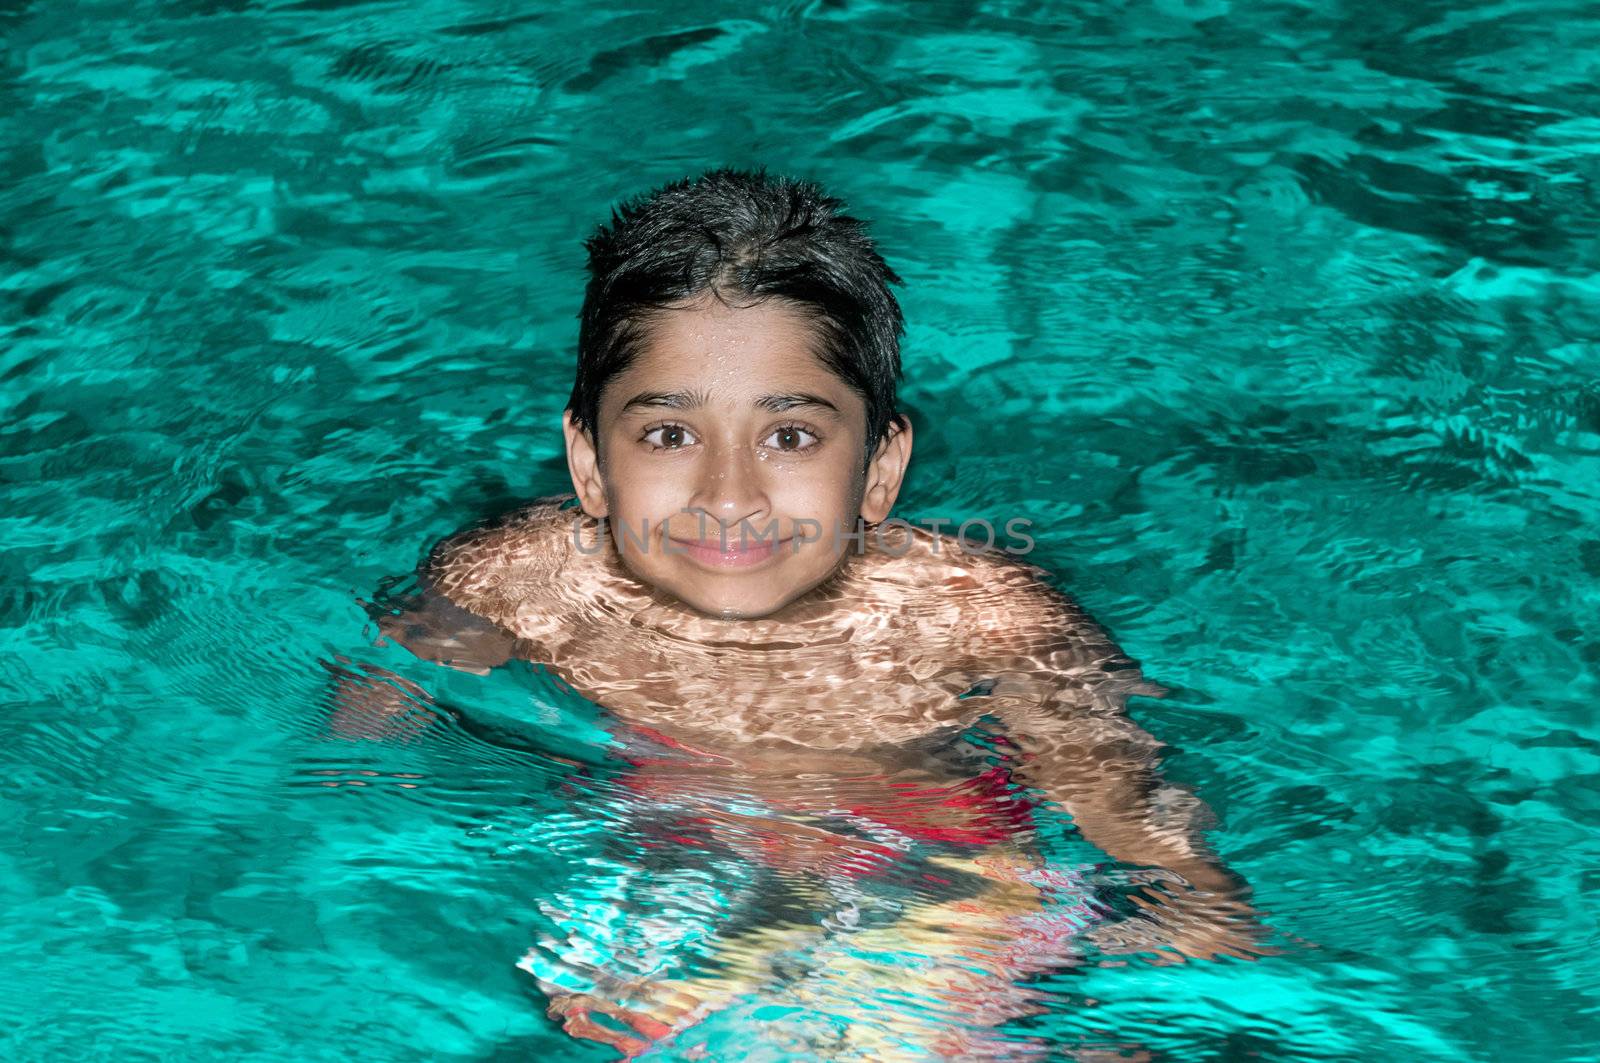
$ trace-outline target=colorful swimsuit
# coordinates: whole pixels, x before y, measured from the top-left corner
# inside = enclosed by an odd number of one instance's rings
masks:
[[[644,799],[658,815],[655,844],[701,846],[728,842],[728,831],[715,832],[715,823],[737,817],[740,825],[733,848],[754,862],[773,867],[787,866],[778,857],[789,835],[783,828],[808,830],[812,845],[838,849],[831,859],[822,859],[807,869],[820,874],[881,875],[904,862],[914,847],[965,850],[1014,843],[1032,830],[1032,800],[1012,782],[1005,764],[994,765],[973,778],[936,786],[893,780],[883,775],[851,777],[844,793],[818,803],[766,798],[735,802],[722,795],[693,794],[673,774],[664,779],[652,774],[651,768],[676,769],[695,759],[713,756],[646,728],[634,728],[658,749],[642,750],[633,742],[624,758],[636,769],[620,779],[629,794]]]

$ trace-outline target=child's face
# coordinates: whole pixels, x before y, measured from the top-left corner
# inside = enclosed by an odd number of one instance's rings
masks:
[[[685,308],[668,311],[653,320],[639,357],[607,384],[599,405],[599,466],[590,440],[566,418],[569,465],[583,508],[592,517],[608,516],[623,564],[636,576],[704,612],[730,618],[754,618],[772,613],[822,583],[857,546],[843,534],[855,531],[857,515],[876,523],[888,517],[910,456],[911,429],[893,433],[880,444],[865,471],[865,402],[813,355],[814,328],[799,310],[776,300],[738,309],[706,297]]]

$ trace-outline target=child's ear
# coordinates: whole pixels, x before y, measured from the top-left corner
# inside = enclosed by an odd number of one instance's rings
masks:
[[[912,428],[909,418],[902,414],[889,428],[868,465],[860,516],[868,523],[880,523],[888,517],[900,490],[912,451]]]
[[[589,516],[599,518],[607,516],[608,512],[604,487],[598,467],[597,450],[590,434],[577,424],[570,409],[562,415],[569,473],[582,509]]]

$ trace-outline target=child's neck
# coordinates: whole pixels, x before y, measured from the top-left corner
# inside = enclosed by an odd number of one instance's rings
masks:
[[[846,550],[831,573],[820,583],[778,609],[758,616],[744,616],[734,611],[715,613],[702,610],[665,590],[645,582],[626,566],[611,535],[604,537],[604,551],[596,550],[595,557],[601,561],[609,585],[617,591],[613,603],[630,624],[680,638],[693,637],[696,642],[719,641],[729,644],[748,644],[762,642],[785,633],[811,632],[837,627],[848,621],[848,589],[858,564],[855,551]]]

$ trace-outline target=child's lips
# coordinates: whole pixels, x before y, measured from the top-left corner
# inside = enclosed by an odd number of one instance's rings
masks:
[[[787,538],[781,540],[759,539],[742,543],[738,536],[731,536],[726,540],[688,540],[673,538],[674,552],[679,552],[703,564],[721,567],[736,567],[756,564],[774,555],[780,547],[784,547],[791,540]]]

